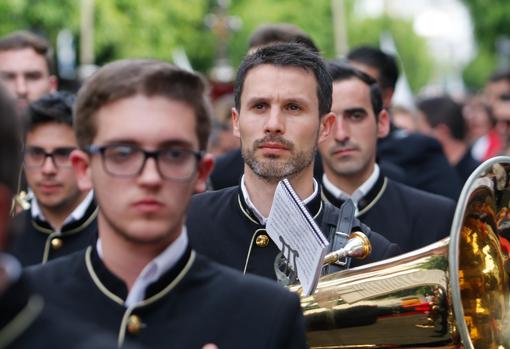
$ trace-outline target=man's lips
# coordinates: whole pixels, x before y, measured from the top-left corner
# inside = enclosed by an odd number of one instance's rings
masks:
[[[162,202],[155,199],[147,198],[146,198],[134,202],[131,206],[137,210],[142,212],[144,213],[148,213],[155,212],[160,210],[165,206]]]
[[[348,155],[352,153],[357,151],[357,149],[355,148],[335,148],[337,149],[333,149],[331,152],[332,155],[340,155],[340,156],[344,155]]]
[[[62,185],[58,183],[39,183],[37,186],[41,191],[47,193],[54,192],[58,190],[62,187]]]
[[[264,143],[260,145],[259,146],[260,149],[271,151],[286,151],[290,149],[284,145],[279,143],[275,143],[267,142],[269,143]]]

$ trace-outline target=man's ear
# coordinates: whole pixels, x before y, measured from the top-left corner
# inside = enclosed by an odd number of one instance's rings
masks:
[[[337,115],[332,112],[329,113],[321,117],[320,122],[319,135],[318,140],[318,144],[319,144],[326,140],[330,135],[333,131],[333,129],[335,125],[336,120],[336,116]]]
[[[81,150],[77,149],[72,151],[70,155],[70,159],[77,179],[78,187],[83,191],[88,191],[92,189],[92,183],[90,169],[90,156],[85,152]]]
[[[377,122],[378,129],[377,127],[377,137],[380,138],[385,138],[388,134],[390,130],[390,121],[388,113],[385,108],[379,113],[378,117]]]
[[[240,139],[239,122],[239,114],[235,107],[231,110],[232,127],[234,136],[239,137]]]
[[[214,165],[214,157],[210,154],[206,154],[202,159],[198,167],[198,177],[194,189],[194,193],[198,193],[206,191],[207,187],[207,181],[211,172],[212,172]]]

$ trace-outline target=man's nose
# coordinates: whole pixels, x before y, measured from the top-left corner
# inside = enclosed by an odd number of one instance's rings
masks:
[[[334,127],[334,136],[335,140],[341,142],[345,141],[349,139],[349,126],[347,122],[345,122],[341,116],[337,116],[336,119]]]
[[[46,156],[43,162],[42,167],[42,172],[46,174],[52,174],[56,172],[57,172],[57,168],[55,164],[54,159],[52,156]]]
[[[141,172],[138,177],[139,182],[145,185],[159,185],[163,179],[161,175],[155,158],[147,158],[145,162]]]
[[[285,132],[285,118],[283,114],[279,108],[271,108],[271,109],[265,123],[265,130],[263,130],[267,133],[276,133],[281,134]]]
[[[26,80],[24,76],[17,76],[15,85],[16,93],[17,97],[26,97],[28,92],[27,84]]]

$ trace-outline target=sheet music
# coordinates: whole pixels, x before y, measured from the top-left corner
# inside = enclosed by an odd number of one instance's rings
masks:
[[[322,267],[322,263],[328,247],[329,243],[286,178],[277,185],[270,213],[267,221],[266,228],[269,235],[286,258],[291,267],[295,270],[300,281],[305,295],[310,295],[315,290]]]

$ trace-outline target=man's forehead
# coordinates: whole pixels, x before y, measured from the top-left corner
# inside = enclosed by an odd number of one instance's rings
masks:
[[[21,71],[37,71],[49,74],[49,70],[46,59],[43,55],[38,54],[36,51],[31,48],[23,48],[21,49],[4,50],[0,51],[0,71]]]
[[[310,71],[302,67],[292,66],[280,66],[265,64],[253,68],[247,73],[244,84],[243,93],[248,92],[252,96],[268,97],[275,93],[284,94],[288,97],[292,96],[305,98],[309,97],[316,96],[317,83],[314,74]]]
[[[340,100],[344,101],[348,101],[348,99],[344,98],[347,95],[356,96],[360,99],[366,100],[370,103],[370,89],[368,85],[362,81],[356,78],[351,78],[346,80],[338,80],[333,82],[333,100],[336,101]]]

